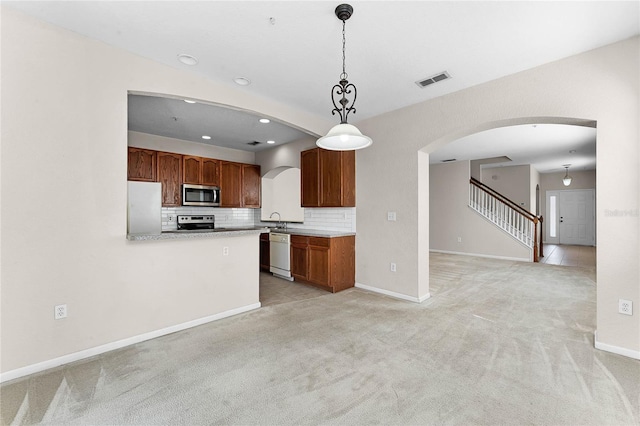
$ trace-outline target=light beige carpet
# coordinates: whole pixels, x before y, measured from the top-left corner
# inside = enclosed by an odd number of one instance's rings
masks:
[[[630,425],[640,422],[640,362],[594,349],[595,291],[594,270],[431,254],[431,299],[419,305],[355,289],[276,305],[147,342],[2,386],[2,423],[91,424],[168,424],[173,425],[228,424],[465,424]]]

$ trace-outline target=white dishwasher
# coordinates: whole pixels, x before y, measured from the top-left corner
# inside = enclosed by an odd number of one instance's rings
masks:
[[[269,237],[270,245],[270,272],[272,272],[274,276],[292,281],[291,269],[290,246],[290,234],[271,232]]]

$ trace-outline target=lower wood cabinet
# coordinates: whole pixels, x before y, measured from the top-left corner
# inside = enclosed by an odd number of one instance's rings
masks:
[[[260,269],[264,271],[270,271],[270,248],[269,233],[262,233],[260,236]]]
[[[355,236],[333,237],[333,238],[291,235],[291,268],[292,276],[298,281],[306,282],[334,293],[355,286]]]

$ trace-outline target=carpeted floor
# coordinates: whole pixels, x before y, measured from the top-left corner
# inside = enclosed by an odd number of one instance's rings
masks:
[[[628,425],[640,423],[640,362],[592,348],[595,319],[595,273],[593,269],[483,259],[433,253],[431,257],[431,299],[418,305],[355,289],[275,304],[258,310],[143,343],[2,386],[2,423],[139,424],[195,425],[200,424],[466,424]]]

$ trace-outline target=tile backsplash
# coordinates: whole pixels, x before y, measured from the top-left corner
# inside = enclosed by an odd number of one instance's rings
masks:
[[[238,227],[255,226],[255,222],[254,209],[242,208],[225,208],[203,207],[162,207],[162,231],[168,231],[177,229],[176,215],[215,215],[215,227]]]
[[[162,231],[175,230],[177,226],[176,215],[215,215],[215,227],[273,226],[276,222],[262,222],[260,209],[199,207],[162,207]],[[288,228],[300,228],[318,230],[356,232],[356,208],[305,208],[304,223],[287,223]]]

